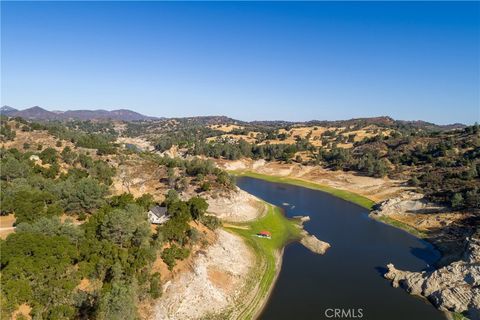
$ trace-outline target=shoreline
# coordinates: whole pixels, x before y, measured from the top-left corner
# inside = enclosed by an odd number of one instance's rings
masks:
[[[282,268],[283,260],[284,250],[287,244],[278,252],[278,257],[276,263],[276,268],[277,270],[275,275],[272,281],[272,283],[268,292],[262,300],[259,307],[258,308],[252,319],[257,319],[260,317],[268,303],[275,287]]]
[[[228,172],[235,176],[244,176],[263,180],[277,183],[281,183],[299,186],[328,193],[332,195],[361,206],[367,209],[371,212],[375,203],[374,201],[364,196],[348,191],[340,189],[335,190],[335,188],[303,179],[279,176],[263,174],[247,170],[231,170]],[[411,235],[432,245],[441,254],[437,263],[441,261],[448,253],[440,248],[437,243],[428,237],[426,233],[402,222],[392,218],[386,217],[379,217],[369,214],[368,217],[379,222],[404,231]],[[457,313],[444,311],[443,313],[447,319],[459,319]],[[256,316],[260,315],[264,307],[263,306]],[[271,291],[273,289],[276,283],[273,283]],[[461,315],[462,319],[468,320]],[[425,297],[421,297],[427,300]],[[268,299],[265,300],[267,303]]]
[[[258,319],[264,310],[274,289],[282,268],[284,249],[290,243],[299,239],[301,229],[295,221],[287,218],[279,208],[261,200],[265,206],[264,212],[259,218],[251,222],[241,223],[224,227],[224,230],[231,232],[241,237],[247,246],[250,248],[257,258],[256,265],[256,269],[260,268],[262,269],[258,274],[260,277],[257,284],[253,285],[254,293],[248,296],[249,298],[247,302],[243,301],[243,309],[232,318],[237,319]],[[270,224],[275,231],[273,232],[273,239],[264,239],[252,237],[252,234]],[[255,279],[257,274],[253,272],[246,281],[249,282]],[[252,290],[252,287],[246,286],[245,291]],[[279,238],[274,237],[276,232]]]
[[[299,178],[271,175],[262,173],[258,173],[250,170],[226,170],[231,174],[235,176],[242,176],[260,179],[271,182],[288,184],[307,188],[324,192],[347,201],[358,205],[372,212],[373,207],[378,203],[366,196],[346,190],[336,188],[318,183],[314,181]],[[369,218],[404,231],[418,238],[426,241],[435,246],[443,255],[443,251],[439,249],[433,241],[429,240],[428,236],[425,232],[398,220],[388,217],[379,217],[369,214]]]
[[[300,178],[289,177],[266,174],[248,170],[226,170],[231,174],[235,176],[243,176],[260,179],[271,182],[282,183],[298,186],[327,193],[360,206],[371,211],[376,202],[368,197],[346,190],[325,185],[312,181]]]

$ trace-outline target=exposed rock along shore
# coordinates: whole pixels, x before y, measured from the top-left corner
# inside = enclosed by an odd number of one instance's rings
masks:
[[[437,205],[425,200],[423,194],[407,191],[396,197],[388,199],[378,204],[375,209],[370,215],[374,217],[389,217],[418,229],[426,231],[428,235],[428,239],[441,249],[444,255],[440,262],[442,266],[435,271],[411,272],[396,269],[393,264],[387,264],[388,272],[384,275],[386,279],[391,280],[394,287],[402,287],[413,295],[424,297],[440,310],[467,314],[470,319],[480,319],[480,228],[474,222],[470,227],[458,225],[457,221],[470,218],[471,214],[452,212],[449,208]],[[465,239],[465,234],[473,233],[471,237]],[[445,261],[451,261],[447,265]]]
[[[468,246],[464,253],[463,259],[455,262],[431,272],[416,272],[402,271],[395,268],[393,264],[388,265],[388,272],[384,275],[387,279],[391,280],[394,287],[402,287],[411,294],[421,296],[426,298],[439,309],[443,311],[450,311],[460,313],[466,313],[469,318],[473,320],[480,320],[480,227],[472,237],[468,239]]]
[[[313,235],[308,234],[305,230],[302,233],[302,237],[300,241],[300,243],[313,252],[317,254],[325,254],[327,250],[331,247],[329,243],[320,240]]]
[[[374,211],[372,211],[372,215],[387,216],[394,214],[401,214],[430,213],[435,213],[446,212],[450,210],[446,207],[437,205],[428,201],[424,199],[424,195],[415,192],[409,191],[405,191],[396,197],[390,198],[382,202],[377,205]]]
[[[309,234],[306,230],[302,230],[300,236],[300,243],[308,249],[314,253],[323,255],[332,246],[328,243],[320,240],[315,236]],[[298,227],[303,227],[303,223],[310,221],[310,216],[294,216],[293,219],[297,219],[301,225]]]

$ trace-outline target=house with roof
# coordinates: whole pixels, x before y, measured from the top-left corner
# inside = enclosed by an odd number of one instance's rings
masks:
[[[168,214],[167,208],[162,206],[156,205],[149,210],[148,215],[149,221],[153,224],[162,224],[169,220],[170,218]]]

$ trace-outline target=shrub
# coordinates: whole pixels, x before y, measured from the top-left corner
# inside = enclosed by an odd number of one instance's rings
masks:
[[[190,251],[189,250],[185,248],[181,248],[174,244],[172,244],[171,247],[164,249],[161,255],[162,260],[167,264],[168,268],[170,271],[174,268],[176,264],[176,260],[182,260],[188,257],[190,253]]]

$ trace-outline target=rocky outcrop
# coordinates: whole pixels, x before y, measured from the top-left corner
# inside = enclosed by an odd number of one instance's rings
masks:
[[[298,220],[301,225],[302,225],[306,222],[310,221],[311,220],[309,216],[293,216],[292,219],[294,219]]]
[[[424,199],[424,195],[414,192],[408,191],[400,194],[399,196],[391,198],[377,204],[373,211],[372,210],[371,215],[384,216],[389,216],[393,214],[403,214],[434,213],[446,212],[450,210],[445,207],[432,203]]]
[[[326,251],[331,247],[329,243],[320,240],[313,235],[308,234],[305,230],[302,233],[302,237],[300,241],[300,243],[313,252],[317,254],[325,254]]]
[[[402,287],[410,293],[415,295],[422,296],[426,298],[439,309],[443,311],[451,311],[461,313],[466,313],[470,319],[480,319],[480,228],[468,241],[468,246],[464,254],[463,259],[450,264],[432,272],[414,272],[402,271],[395,268],[393,264],[388,265],[388,272],[384,275],[387,279],[391,280],[394,287]]]
[[[308,249],[314,253],[323,255],[331,246],[329,243],[320,240],[313,235],[311,235],[305,230],[303,230],[303,224],[311,220],[309,216],[293,216],[292,218],[296,220],[298,223],[299,228],[302,228],[300,235],[300,243]]]
[[[462,259],[462,255],[466,247],[466,237],[471,235],[475,232],[476,226],[480,224],[480,211],[457,211],[450,208],[433,203],[429,201],[421,194],[409,191],[405,191],[393,198],[383,201],[376,205],[370,215],[373,218],[388,222],[392,220],[400,223],[396,225],[410,232],[415,229],[418,235],[424,237],[436,247],[442,254],[442,258],[437,262],[437,266],[444,266],[458,260]]]

